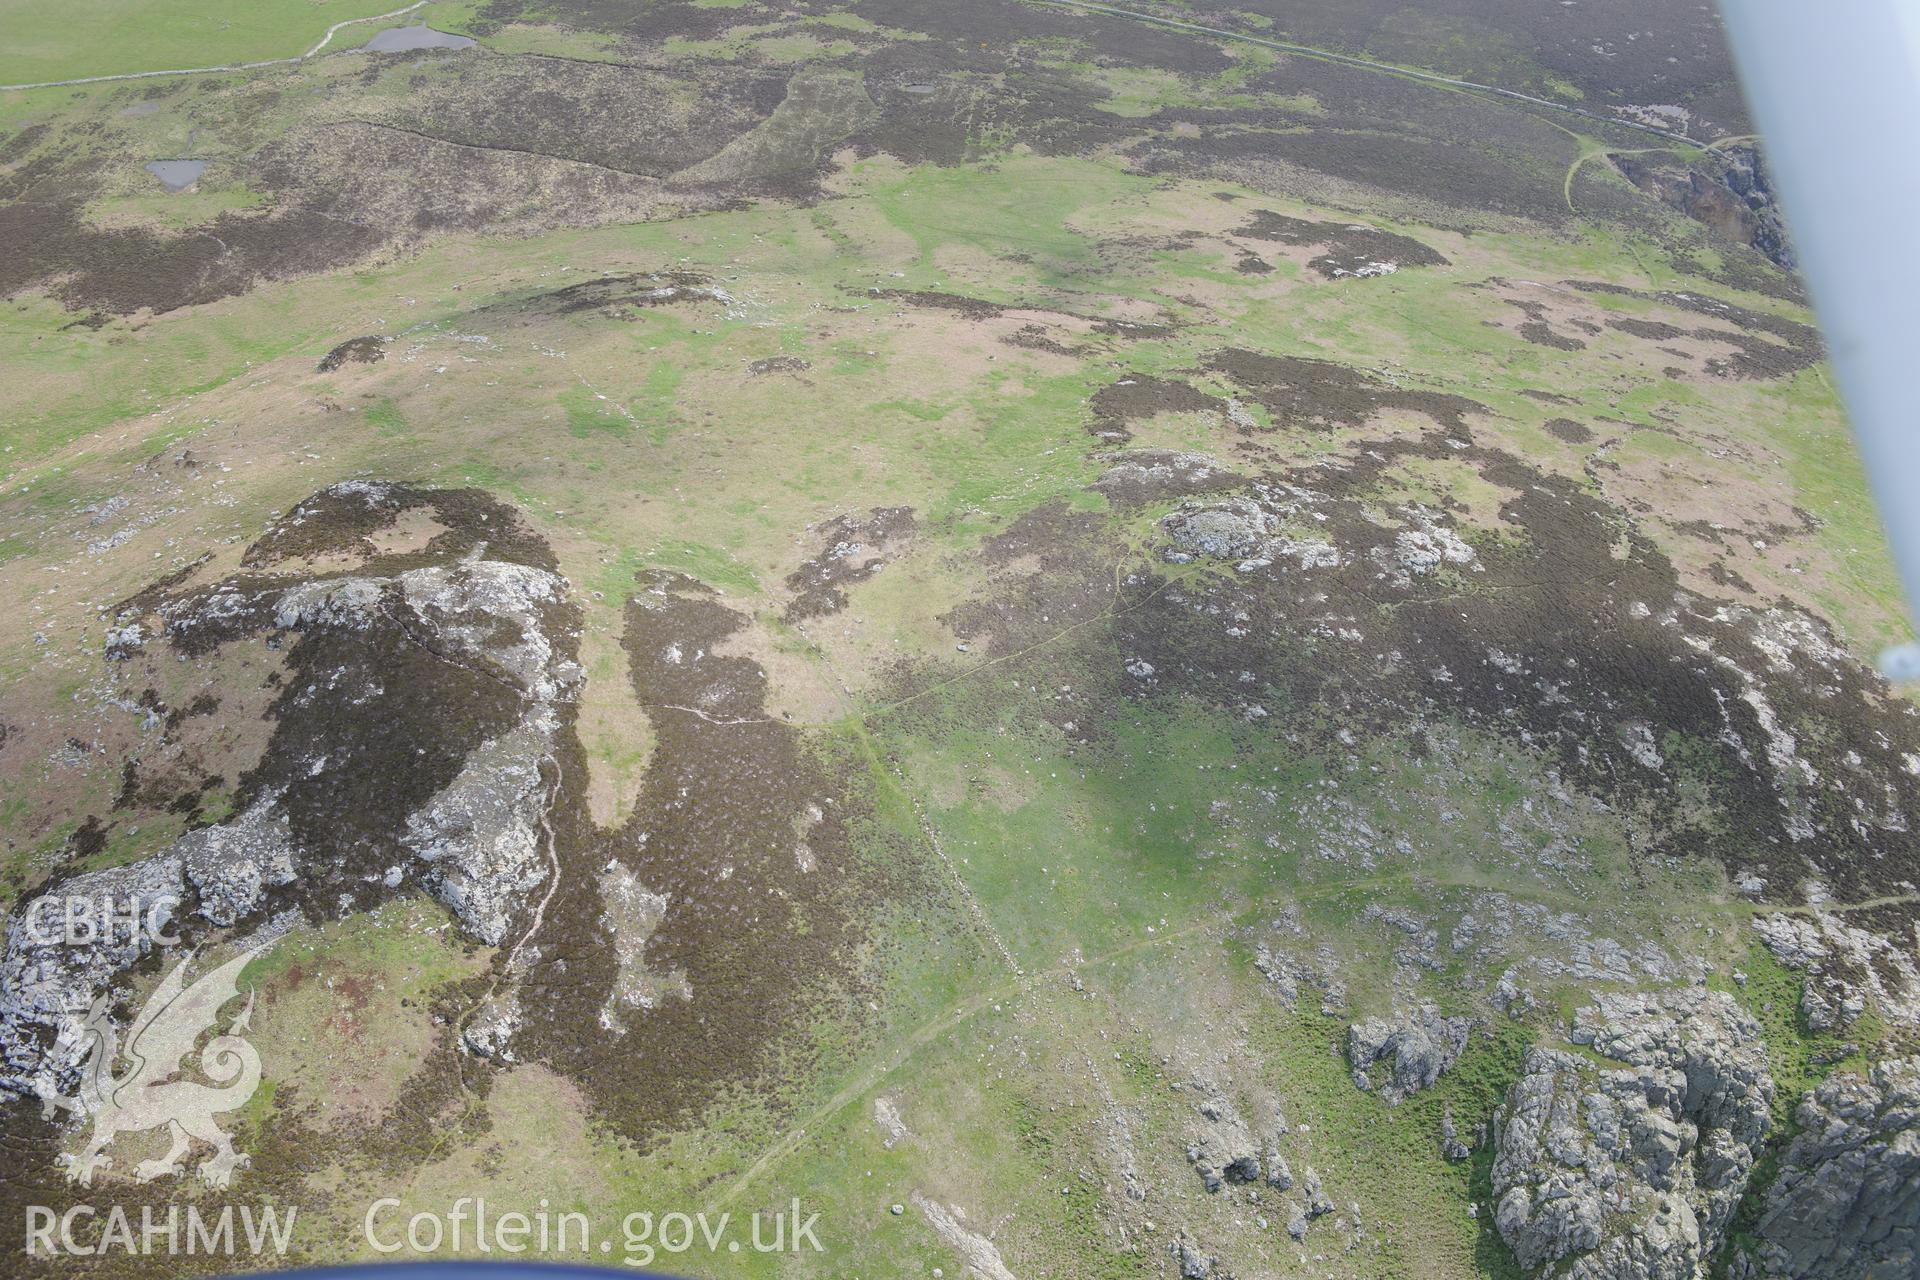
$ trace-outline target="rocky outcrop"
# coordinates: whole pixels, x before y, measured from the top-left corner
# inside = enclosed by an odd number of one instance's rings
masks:
[[[1274,524],[1273,517],[1250,499],[1236,498],[1208,506],[1184,508],[1166,517],[1161,523],[1175,548],[1167,553],[1167,559],[1179,562],[1201,557],[1213,559],[1244,560],[1256,557],[1265,546]]]
[[[485,998],[469,1019],[462,1033],[461,1044],[468,1053],[500,1063],[509,1063],[515,1060],[510,1046],[513,1038],[523,1025],[524,1015],[517,985],[512,985]]]
[[[548,875],[539,826],[549,798],[541,767],[551,756],[557,721],[549,705],[541,704],[514,729],[475,750],[455,780],[407,819],[403,844],[421,861],[421,880],[483,943],[498,946],[506,939],[516,919],[528,909]]]
[[[1459,1162],[1468,1159],[1471,1153],[1470,1147],[1460,1139],[1451,1103],[1445,1105],[1440,1132],[1442,1156],[1450,1162]]]
[[[693,994],[684,971],[677,967],[653,968],[646,963],[645,948],[672,904],[669,896],[649,891],[627,866],[612,859],[597,877],[604,908],[601,923],[608,935],[618,970],[598,1022],[603,1029],[625,1035],[627,1014],[635,1010],[654,1008],[665,999],[691,1000]]]
[[[1349,1027],[1348,1051],[1354,1085],[1362,1091],[1375,1091],[1391,1106],[1413,1093],[1433,1086],[1444,1072],[1451,1068],[1466,1048],[1471,1021],[1464,1017],[1442,1017],[1432,1005],[1424,1005],[1413,1011],[1396,1013],[1392,1019],[1373,1018]]]
[[[1099,454],[1096,460],[1109,465],[1092,486],[1118,505],[1135,506],[1171,498],[1191,496],[1244,485],[1247,479],[1218,457],[1207,453],[1156,449],[1137,449]]]
[[[1218,1192],[1229,1182],[1253,1182],[1261,1177],[1261,1151],[1246,1121],[1231,1101],[1216,1094],[1205,1099],[1196,1107],[1201,1121],[1186,1151],[1187,1158],[1201,1178],[1207,1192]]]
[[[198,901],[197,913],[214,926],[226,928],[262,909],[268,890],[291,883],[295,874],[290,827],[284,815],[275,810],[276,795],[269,795],[228,823],[187,833],[175,845],[186,881],[194,887]]]
[[[1767,1130],[1773,1086],[1757,1024],[1726,994],[1689,988],[1657,995],[1609,994],[1579,1014],[1570,1039],[1592,1052],[1536,1047],[1493,1121],[1495,1227],[1528,1273],[1584,1280],[1693,1280],[1721,1245]]]
[[[374,905],[413,882],[446,904],[473,939],[499,946],[535,911],[549,873],[544,830],[562,710],[582,672],[564,649],[567,583],[541,560],[512,511],[470,491],[418,491],[402,486],[350,481],[320,492],[275,524],[247,553],[247,570],[205,588],[158,589],[127,603],[108,657],[124,663],[165,642],[170,660],[192,660],[230,643],[261,640],[286,652],[290,676],[273,711],[278,727],[259,765],[239,785],[240,814],[223,824],[191,831],[145,861],[57,880],[21,902],[0,965],[0,1097],[62,1093],[81,1059],[81,1028],[94,1001],[151,948],[291,912],[322,920]],[[97,938],[44,937],[25,923],[71,902],[138,906],[148,925]],[[431,506],[445,531],[417,551],[389,551],[373,540],[404,511]],[[483,1047],[498,1054],[514,1020],[502,1015]]]
[[[223,825],[186,833],[165,853],[138,862],[73,876],[26,902],[9,925],[5,955],[0,958],[0,1095],[51,1096],[60,1092],[66,1073],[85,1051],[81,1033],[92,1002],[116,976],[158,946],[171,945],[190,919],[223,929],[262,911],[270,890],[288,884],[295,877],[287,822],[273,813],[270,797]]]
[[[1734,1261],[1733,1273],[1742,1280],[1883,1280],[1920,1275],[1920,1057],[1878,1064],[1867,1077],[1852,1073],[1831,1077],[1803,1099],[1795,1112],[1799,1130],[1781,1157],[1778,1174],[1766,1190],[1753,1240]]]
[[[1189,503],[1164,518],[1160,524],[1170,543],[1161,554],[1170,563],[1188,563],[1202,559],[1230,561],[1243,574],[1280,562],[1288,562],[1302,569],[1323,568],[1339,564],[1342,556],[1330,541],[1316,536],[1295,537],[1285,532],[1280,516],[1267,505],[1248,497],[1236,497],[1205,505]]]
[[[1185,1154],[1208,1193],[1224,1193],[1223,1200],[1265,1203],[1270,1194],[1278,1200],[1278,1212],[1284,1227],[1295,1240],[1305,1240],[1313,1222],[1337,1211],[1315,1168],[1303,1165],[1297,1176],[1281,1147],[1292,1129],[1276,1098],[1255,1095],[1245,1111],[1219,1086],[1206,1083],[1204,1095],[1196,1105]],[[1178,1242],[1173,1243],[1174,1256],[1217,1269],[1219,1263],[1193,1249],[1182,1256]]]
[[[1191,1241],[1179,1240],[1170,1244],[1170,1251],[1176,1260],[1181,1280],[1209,1280],[1214,1274],[1217,1259],[1198,1248]]]
[[[1281,1149],[1281,1141],[1291,1130],[1279,1107],[1270,1099],[1256,1103],[1254,1123],[1250,1124],[1236,1104],[1222,1092],[1214,1091],[1202,1099],[1195,1107],[1197,1119],[1189,1134],[1185,1155],[1209,1193],[1222,1191],[1230,1184],[1264,1183],[1273,1190],[1283,1192],[1295,1187],[1295,1176]],[[1317,1180],[1308,1198],[1318,1192]]]
[[[956,1205],[941,1204],[915,1191],[911,1198],[937,1236],[963,1259],[967,1274],[986,1280],[1017,1280],[1006,1265],[998,1248],[988,1236],[974,1231],[967,1226],[965,1211]]]
[[[1718,163],[1708,160],[1697,167],[1669,158],[1652,158],[1622,153],[1613,157],[1616,167],[1635,186],[1724,237],[1749,246],[1789,271],[1797,264],[1759,155],[1752,147],[1736,146],[1717,152]]]
[[[48,1098],[64,1093],[67,1078],[86,1052],[85,1024],[92,1002],[116,974],[131,966],[173,932],[183,911],[184,885],[181,857],[172,853],[141,862],[79,875],[60,883],[57,893],[43,894],[23,906],[9,923],[5,956],[0,961],[0,1095]],[[68,908],[76,920],[109,918],[109,927],[90,940],[66,926]],[[112,915],[138,924],[112,923]]]
[[[1310,1165],[1304,1171],[1300,1185],[1305,1204],[1305,1212],[1309,1219],[1325,1216],[1335,1211],[1335,1206],[1325,1191],[1320,1177]]]
[[[1751,217],[1747,225],[1749,245],[1789,271],[1795,269],[1797,262],[1785,225],[1774,200],[1769,173],[1757,149],[1751,146],[1737,145],[1721,149],[1724,172],[1721,180],[1748,208]]]
[[[1409,587],[1414,579],[1448,568],[1463,571],[1483,572],[1477,553],[1459,534],[1436,513],[1416,504],[1404,511],[1409,526],[1395,533],[1392,544],[1374,547],[1371,558],[1388,580],[1401,587]]]
[[[1920,963],[1916,962],[1912,936],[1902,939],[1854,926],[1830,912],[1818,911],[1806,914],[1756,915],[1752,925],[1770,952],[1783,963],[1806,974],[1800,1009],[1811,1029],[1838,1032],[1849,1025],[1871,1005],[1882,1018],[1920,1028]]]

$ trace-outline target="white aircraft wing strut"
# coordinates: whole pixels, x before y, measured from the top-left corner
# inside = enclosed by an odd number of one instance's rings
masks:
[[[1799,261],[1827,338],[1834,367],[1905,590],[1911,621],[1920,605],[1920,0],[1722,0],[1723,17]],[[1881,664],[1891,678],[1920,680],[1920,645],[1906,644],[1883,653]]]

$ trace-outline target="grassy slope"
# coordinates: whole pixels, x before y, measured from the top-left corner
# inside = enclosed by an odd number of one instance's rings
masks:
[[[304,54],[334,23],[384,13],[402,7],[406,0],[79,0],[52,6],[37,0],[0,0],[0,28],[8,35],[0,51],[0,83],[24,83],[246,62]]]

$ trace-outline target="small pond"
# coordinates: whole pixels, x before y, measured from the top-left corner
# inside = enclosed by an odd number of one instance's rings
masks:
[[[143,167],[161,181],[169,191],[176,192],[182,190],[196,182],[204,173],[208,162],[203,160],[183,159],[152,160]]]
[[[442,32],[422,24],[381,30],[364,47],[371,52],[398,52],[422,49],[464,49],[474,45],[475,41],[468,37]]]

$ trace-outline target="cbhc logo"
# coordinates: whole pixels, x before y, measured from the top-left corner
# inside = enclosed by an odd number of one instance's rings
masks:
[[[35,945],[95,945],[136,944],[143,939],[167,948],[178,944],[181,939],[169,929],[181,899],[170,895],[143,898],[138,896],[66,896],[49,893],[28,904],[24,923],[29,941]]]

